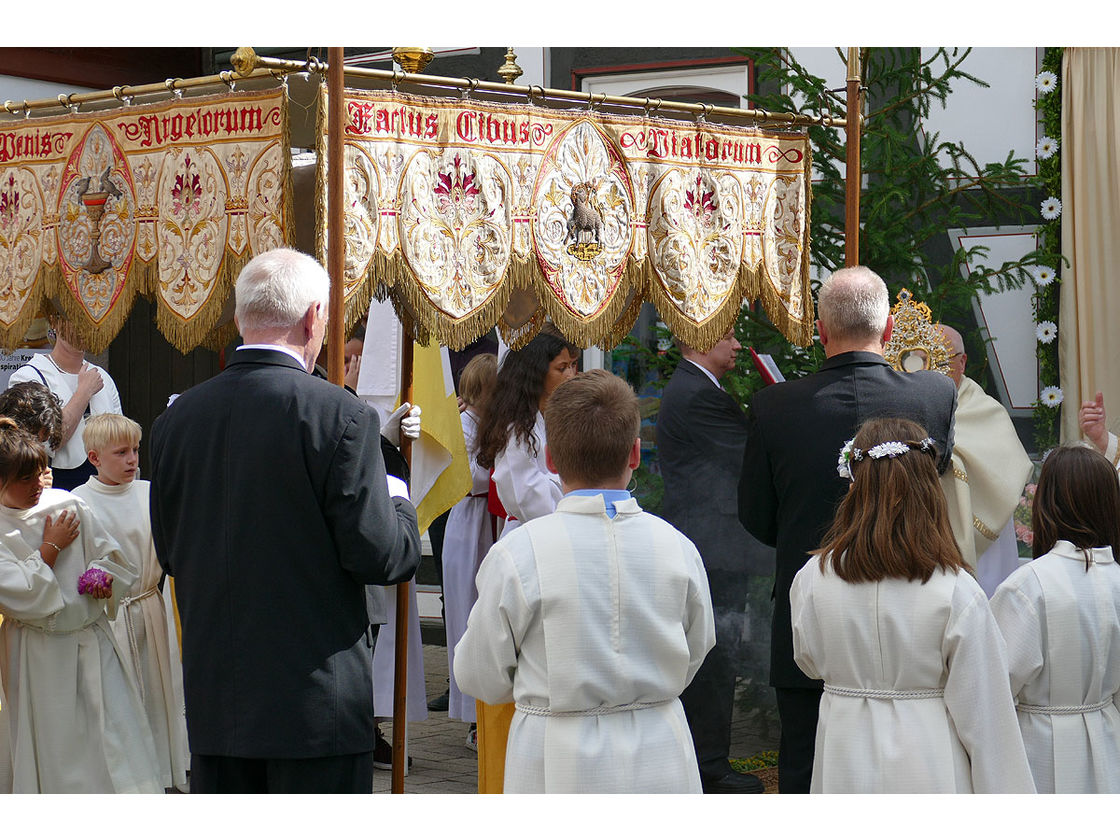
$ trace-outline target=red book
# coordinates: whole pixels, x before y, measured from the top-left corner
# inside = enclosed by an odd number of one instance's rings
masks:
[[[767,385],[785,381],[784,377],[771,356],[768,354],[758,354],[751,346],[749,349],[752,359],[764,382]]]

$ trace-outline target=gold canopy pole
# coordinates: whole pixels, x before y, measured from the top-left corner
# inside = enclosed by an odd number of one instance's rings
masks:
[[[328,113],[328,143],[327,224],[328,234],[327,267],[330,283],[328,345],[328,378],[334,384],[343,386],[345,369],[344,350],[345,342],[344,275],[345,268],[344,211],[343,207],[345,170],[344,147],[344,83],[342,65],[343,49],[330,46],[328,53],[330,64],[327,75],[329,108]]]
[[[393,730],[391,784],[391,794],[404,793],[404,779],[406,764],[407,690],[407,651],[408,623],[411,607],[409,595],[410,583],[406,581],[397,585],[396,592]],[[414,361],[414,325],[402,318],[402,325],[405,338],[401,356],[401,401],[411,403],[413,399]],[[406,71],[420,71],[435,55],[429,47],[399,47],[393,49],[393,59]],[[400,450],[410,469],[412,441],[401,434]],[[337,59],[331,55],[332,66]],[[341,56],[337,61],[341,66]]]
[[[849,267],[859,265],[860,203],[862,174],[861,169],[861,121],[862,117],[860,48],[851,46],[848,50],[847,78],[846,161],[845,264]]]
[[[345,71],[347,76],[393,83],[405,83],[463,90],[523,95],[531,99],[555,99],[586,103],[594,102],[595,106],[616,105],[653,111],[662,110],[684,112],[706,117],[721,116],[753,121],[760,124],[817,125],[843,127],[847,124],[842,117],[825,117],[783,112],[771,112],[761,109],[741,109],[667,100],[597,94],[586,92],[547,88],[537,85],[522,85],[504,82],[498,83],[478,79],[435,76],[410,71],[403,63],[404,71],[391,71],[362,67],[347,67]],[[283,72],[305,72],[308,68],[304,62],[260,56],[248,47],[241,47],[230,59],[238,73],[247,73],[262,68]]]

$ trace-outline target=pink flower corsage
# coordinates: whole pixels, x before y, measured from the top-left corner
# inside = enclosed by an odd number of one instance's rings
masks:
[[[104,587],[110,582],[109,575],[101,569],[97,568],[90,568],[79,577],[78,582],[78,593],[82,595],[88,594],[96,589]]]

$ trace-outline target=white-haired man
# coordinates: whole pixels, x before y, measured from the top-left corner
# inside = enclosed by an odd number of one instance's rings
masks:
[[[746,529],[765,544],[777,547],[771,651],[771,685],[775,687],[781,726],[779,757],[779,790],[784,793],[809,792],[822,683],[805,676],[794,662],[789,594],[794,576],[817,548],[848,485],[836,470],[840,450],[865,420],[874,417],[901,417],[920,423],[937,443],[939,473],[950,465],[956,391],[950,379],[931,370],[908,374],[895,371],[882,355],[893,328],[887,289],[881,278],[865,266],[837,270],[820,286],[816,329],[827,359],[815,374],[762,389],[753,396],[739,488],[739,516]]]
[[[313,258],[290,249],[274,249],[252,259],[237,278],[235,318],[244,341],[219,375],[186,391],[155,421],[152,437],[151,513],[154,538],[161,565],[175,580],[182,630],[185,701],[190,744],[192,792],[371,792],[375,741],[369,624],[364,584],[393,584],[411,578],[421,557],[416,515],[399,480],[386,478],[376,411],[347,391],[310,374],[326,329],[329,279]]]

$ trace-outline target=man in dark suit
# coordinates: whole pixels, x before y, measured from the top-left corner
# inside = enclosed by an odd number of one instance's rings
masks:
[[[748,538],[737,518],[736,489],[746,435],[747,419],[735,399],[723,389],[718,380],[735,366],[736,353],[742,348],[731,330],[706,354],[678,342],[683,357],[663,391],[656,427],[658,455],[665,488],[661,516],[692,540],[700,553],[708,575],[716,624],[716,644],[681,697],[696,751],[704,791],[708,793],[761,793],[764,787],[755,775],[734,772],[729,763],[730,731],[737,671],[736,662],[746,617],[748,563],[745,543]]]
[[[937,444],[939,472],[944,473],[950,462],[957,391],[949,377],[934,371],[903,373],[893,370],[882,355],[893,328],[887,289],[880,277],[864,266],[838,270],[822,284],[819,295],[817,330],[826,358],[819,371],[800,379],[767,387],[754,394],[738,496],[739,516],[746,529],[765,544],[777,546],[770,684],[775,687],[781,726],[779,757],[779,788],[781,792],[809,792],[822,682],[807,678],[794,663],[789,594],[794,577],[820,542],[849,483],[836,472],[840,450],[865,420],[875,417],[903,417],[921,424]]]
[[[386,477],[376,411],[350,393],[310,374],[326,328],[329,281],[324,269],[308,255],[277,248],[253,259],[237,278],[235,318],[244,341],[221,374],[184,392],[155,422],[152,437],[151,519],[156,547],[163,570],[174,577],[182,628],[184,682],[193,792],[371,792],[374,744],[371,635],[363,584],[392,584],[411,578],[421,557],[417,519],[402,481]]]

